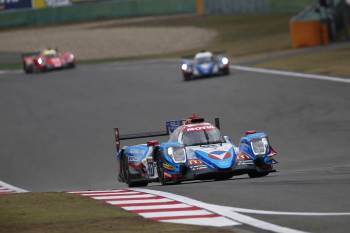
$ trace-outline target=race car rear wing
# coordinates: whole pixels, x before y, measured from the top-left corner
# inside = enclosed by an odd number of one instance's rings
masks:
[[[120,141],[123,140],[127,140],[145,138],[155,137],[166,136],[170,135],[174,130],[185,123],[188,119],[184,120],[176,120],[166,121],[166,130],[162,131],[145,132],[139,133],[130,134],[120,135],[119,128],[114,128],[115,144],[115,146],[118,153],[120,151],[121,145]],[[220,128],[220,120],[219,118],[215,118],[215,125],[219,130]],[[195,118],[198,119],[200,118]]]

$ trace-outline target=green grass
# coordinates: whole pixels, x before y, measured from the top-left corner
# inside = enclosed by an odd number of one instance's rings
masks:
[[[103,27],[168,27],[191,26],[217,31],[217,37],[207,45],[204,49],[215,51],[226,51],[227,55],[231,58],[232,63],[237,63],[253,61],[256,66],[286,70],[333,75],[349,76],[350,72],[347,62],[350,58],[350,49],[328,49],[311,51],[307,53],[288,55],[288,51],[292,51],[289,30],[289,20],[296,13],[280,13],[276,14],[250,14],[219,16],[206,16],[200,17],[196,16],[174,17],[158,19],[128,23],[124,23],[117,22]],[[156,53],[144,56],[115,57],[106,59],[94,60],[81,60],[77,62],[80,64],[85,64],[146,59],[165,58],[179,58],[184,55],[193,54],[200,49],[183,49],[185,50],[168,53]],[[286,53],[287,56],[279,56],[278,59],[270,59],[264,60],[265,54],[271,54],[276,53]],[[19,64],[0,64],[0,69],[18,69],[22,66]],[[306,0],[300,0],[301,4],[305,4]],[[275,0],[277,5],[279,0]]]
[[[280,58],[258,63],[257,66],[259,67],[292,71],[302,72],[307,73],[313,73],[327,75],[333,75],[337,76],[350,77],[350,68],[349,64],[350,54],[350,43],[347,47],[343,48],[339,48],[330,50],[325,47],[319,50],[292,56],[281,59]]]
[[[20,69],[22,68],[22,64],[20,63],[0,63],[0,70],[15,70]]]
[[[160,223],[155,221],[147,220],[135,214],[127,212],[117,207],[111,206],[89,198],[71,194],[61,193],[26,193],[22,194],[13,194],[0,197],[0,232],[3,233],[98,233],[131,233],[147,233],[162,232],[169,233],[182,232],[203,233],[226,232],[233,232],[219,228],[195,226],[165,223]]]

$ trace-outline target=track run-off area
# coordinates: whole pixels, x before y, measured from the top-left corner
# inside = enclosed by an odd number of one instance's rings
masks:
[[[113,141],[113,127],[119,127],[122,134],[151,130],[162,130],[166,120],[184,118],[195,113],[210,121],[220,116],[223,135],[229,135],[236,144],[246,130],[254,129],[267,132],[274,147],[278,153],[278,172],[263,178],[251,179],[246,176],[238,176],[226,181],[193,181],[175,185],[161,186],[157,182],[137,191],[152,195],[157,195],[217,214],[237,223],[232,225],[232,229],[251,232],[348,232],[350,225],[350,185],[350,161],[349,157],[350,121],[350,84],[347,79],[309,75],[233,66],[229,76],[200,79],[188,82],[182,80],[178,61],[166,60],[156,60],[79,66],[75,69],[31,75],[26,75],[20,72],[1,72],[0,77],[0,180],[29,191],[121,190],[127,187],[117,182],[115,151]],[[132,144],[145,141],[134,140],[126,143]]]

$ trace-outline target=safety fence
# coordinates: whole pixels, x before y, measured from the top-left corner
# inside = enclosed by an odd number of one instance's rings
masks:
[[[0,3],[7,3],[7,10],[0,11],[0,28],[8,27],[34,25],[45,25],[106,19],[127,17],[148,16],[194,13],[202,15],[254,13],[289,12],[297,12],[302,10],[306,5],[315,0],[0,0]],[[23,6],[32,8],[26,9],[18,9]]]
[[[24,26],[29,25],[45,25],[72,22],[77,22],[93,20],[128,17],[163,15],[194,13],[196,8],[196,4],[195,0],[116,0],[110,0],[112,1],[90,2],[82,4],[75,4],[68,6],[34,9],[4,11],[0,13],[0,27]]]
[[[257,13],[270,13],[277,12],[275,13],[290,12],[297,12],[305,8],[309,4],[315,0],[203,0],[204,8],[205,8],[204,13],[208,15],[213,14],[224,14]]]

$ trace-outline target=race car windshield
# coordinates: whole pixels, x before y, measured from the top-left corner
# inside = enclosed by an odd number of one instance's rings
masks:
[[[184,132],[182,136],[182,140],[184,145],[187,146],[204,145],[220,143],[223,143],[224,141],[219,130],[216,128],[214,128],[210,130],[203,130],[187,132]]]
[[[197,63],[201,64],[202,63],[208,63],[213,61],[213,58],[211,57],[201,57],[203,58],[198,58],[197,61]]]

